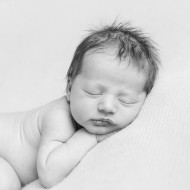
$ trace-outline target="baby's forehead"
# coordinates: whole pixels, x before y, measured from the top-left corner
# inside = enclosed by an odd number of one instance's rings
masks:
[[[85,59],[84,57],[83,65],[81,70],[81,74],[85,76],[96,78],[101,76],[103,78],[102,79],[106,77],[110,79],[119,79],[122,81],[127,78],[129,78],[133,80],[139,80],[139,78],[143,78],[144,80],[144,73],[139,71],[138,70],[134,65],[132,62],[131,64],[128,58],[120,60],[120,59],[115,56],[112,52],[102,52],[93,52],[90,54],[86,55]],[[129,77],[134,76],[131,78]]]
[[[146,73],[146,71],[139,67],[141,66],[138,65],[144,65],[146,64],[144,59],[144,62],[142,59],[141,63],[133,58],[129,56],[123,57],[119,57],[118,55],[117,48],[113,47],[108,47],[106,48],[95,48],[90,50],[85,53],[83,59],[81,67],[85,64],[86,60],[90,61],[95,58],[98,57],[104,59],[105,57],[109,57],[110,61],[111,64],[112,60],[116,60],[116,61],[118,64],[118,66],[123,66],[127,68],[125,69],[133,69],[139,72],[139,74]],[[143,62],[145,63],[142,63]]]

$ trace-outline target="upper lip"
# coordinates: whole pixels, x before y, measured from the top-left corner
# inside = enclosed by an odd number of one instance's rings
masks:
[[[100,118],[96,119],[91,119],[94,121],[98,121],[107,122],[111,125],[115,125],[115,124],[112,120],[105,118]]]

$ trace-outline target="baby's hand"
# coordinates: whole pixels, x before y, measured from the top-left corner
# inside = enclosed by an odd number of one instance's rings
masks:
[[[101,135],[97,134],[96,137],[98,143],[106,139],[119,131],[121,130],[117,130],[103,135]]]

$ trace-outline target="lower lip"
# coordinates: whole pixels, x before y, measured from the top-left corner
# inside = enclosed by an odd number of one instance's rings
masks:
[[[110,122],[106,121],[96,120],[92,120],[92,121],[95,126],[107,126],[111,125]]]

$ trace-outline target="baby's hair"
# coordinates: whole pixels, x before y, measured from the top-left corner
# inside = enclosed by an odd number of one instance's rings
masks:
[[[68,71],[67,74],[67,92],[70,92],[72,82],[79,73],[81,69],[83,60],[86,53],[90,51],[104,50],[110,48],[114,48],[116,51],[116,57],[123,61],[127,60],[127,64],[132,64],[136,68],[137,68],[139,72],[143,72],[146,75],[147,79],[144,89],[147,94],[151,91],[158,73],[159,60],[158,51],[154,45],[154,43],[149,37],[145,36],[141,30],[131,26],[127,23],[121,23],[117,24],[115,22],[109,26],[105,26],[95,30],[91,30],[89,34],[78,46],[74,54],[74,56]]]

